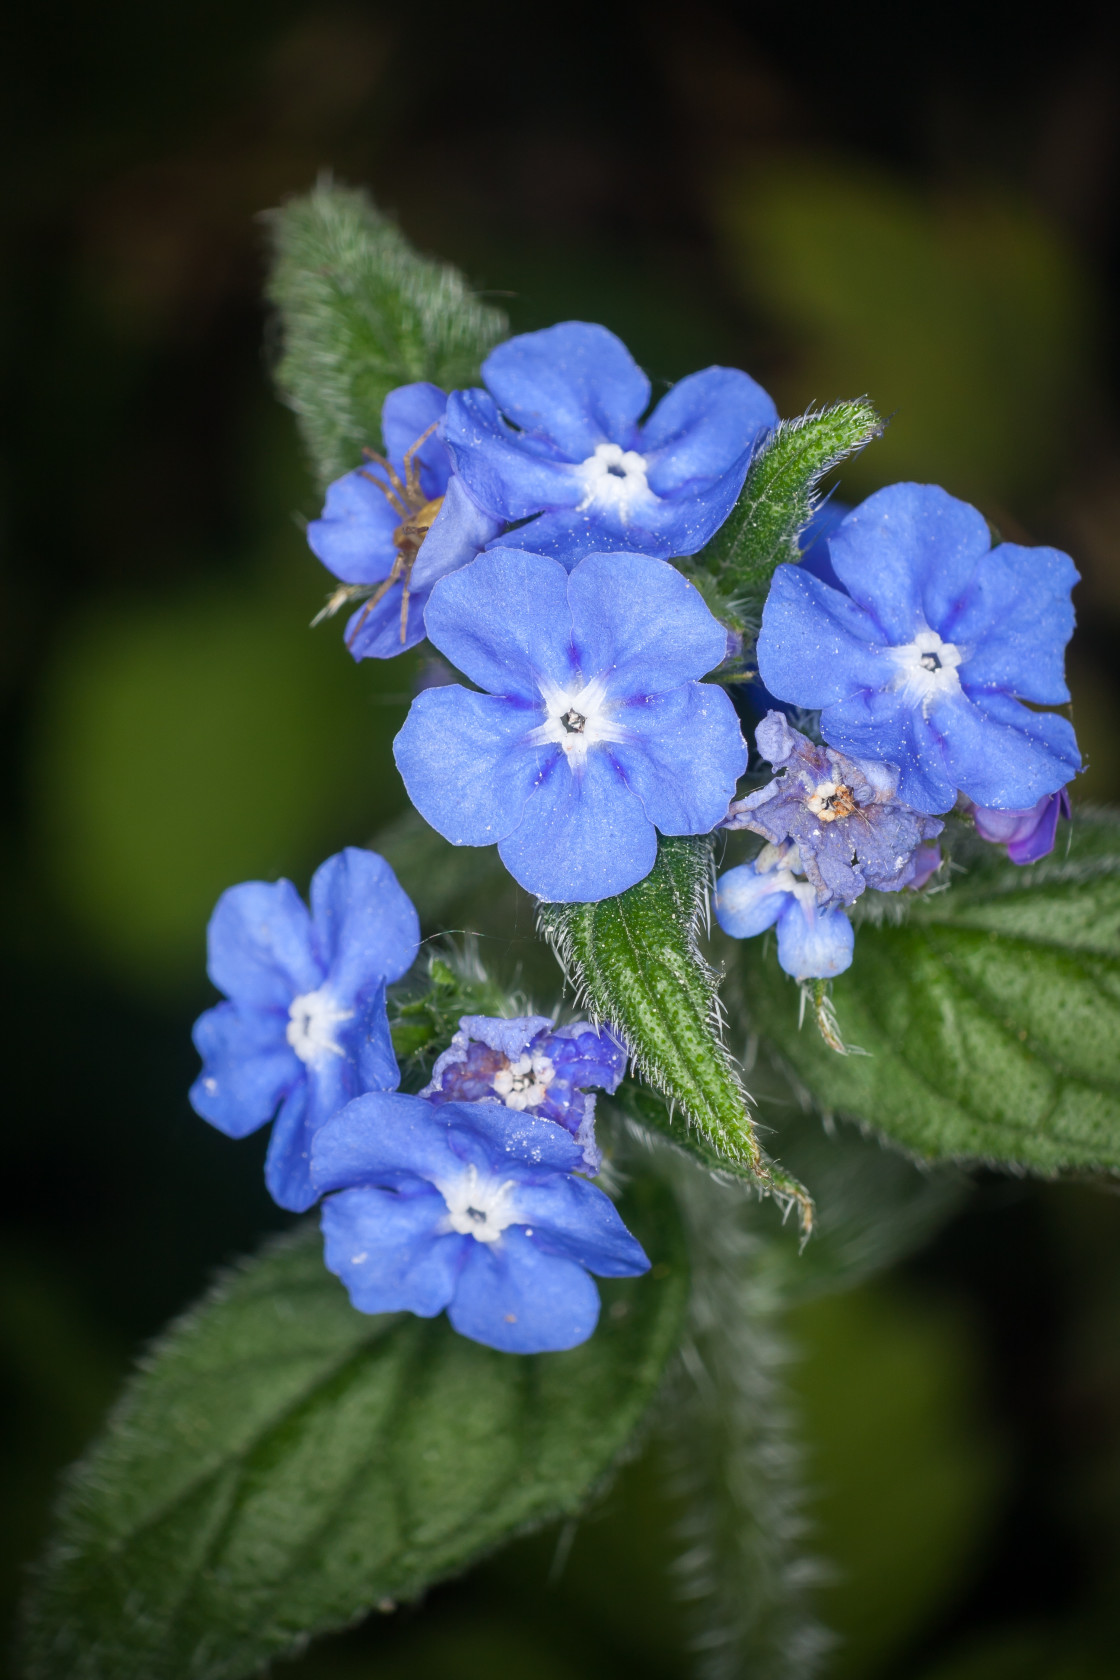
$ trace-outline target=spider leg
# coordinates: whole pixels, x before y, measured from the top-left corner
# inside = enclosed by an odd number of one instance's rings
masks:
[[[394,511],[400,515],[402,519],[407,519],[409,510],[393,490],[373,474],[363,469],[359,469],[362,476],[375,485],[387,499]]]
[[[389,575],[366,603],[346,641],[347,648],[351,647],[372,609],[376,606],[402,574],[403,564],[402,557],[398,554]]]
[[[417,505],[422,505],[423,501],[419,480],[419,467],[414,458],[417,452],[425,442],[436,430],[439,424],[438,419],[429,426],[405,453],[403,460],[405,470],[407,491],[410,496],[418,499]]]
[[[406,488],[390,461],[384,456],[365,445],[362,452],[366,458],[375,462],[383,467],[394,489],[401,498],[407,501]]]

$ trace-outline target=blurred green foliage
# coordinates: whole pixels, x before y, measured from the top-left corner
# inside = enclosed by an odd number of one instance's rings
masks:
[[[315,573],[293,540],[241,582],[192,585],[161,597],[107,604],[63,625],[42,678],[34,755],[33,821],[43,870],[77,928],[115,971],[141,985],[195,983],[201,961],[205,923],[220,891],[240,879],[292,875],[299,881],[330,851],[364,837],[404,799],[391,757],[391,741],[406,713],[416,658],[354,664],[343,651],[337,622],[310,634],[307,624],[318,603]]]
[[[1087,364],[1096,324],[1091,286],[1061,234],[1030,203],[996,187],[932,194],[915,183],[843,158],[784,155],[726,177],[716,194],[715,211],[731,265],[749,299],[762,306],[790,342],[793,364],[781,381],[782,411],[799,412],[810,400],[827,401],[865,391],[890,424],[880,444],[844,469],[845,492],[854,499],[881,484],[904,478],[939,482],[956,494],[986,502],[1031,504],[1058,480],[1074,443],[1071,422],[1089,387]]]

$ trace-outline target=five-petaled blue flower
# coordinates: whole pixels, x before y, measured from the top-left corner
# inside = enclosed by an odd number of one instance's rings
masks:
[[[754,937],[776,924],[779,966],[796,979],[831,978],[851,966],[855,930],[841,908],[818,905],[816,888],[806,879],[799,879],[801,867],[797,846],[786,841],[780,845],[767,844],[752,862],[731,869],[718,878],[713,903],[718,923],[725,933],[737,939]]]
[[[779,417],[771,399],[757,383],[740,370],[714,367],[689,376],[671,388],[643,425],[640,421],[650,401],[650,383],[619,338],[600,325],[569,322],[510,339],[493,350],[481,367],[486,388],[451,393],[442,432],[457,468],[477,502],[502,521],[531,521],[495,540],[521,549],[551,555],[569,567],[585,553],[619,550],[666,557],[695,554],[727,517],[742,485],[752,450]]]
[[[312,881],[310,914],[290,881],[241,883],[223,893],[208,927],[209,976],[229,1000],[205,1012],[196,1022],[193,1039],[205,1066],[189,1093],[194,1110],[229,1136],[244,1137],[279,1113],[267,1154],[266,1183],[275,1200],[285,1208],[301,1212],[317,1199],[309,1174],[310,1143],[317,1129],[352,1098],[367,1090],[395,1088],[399,1080],[385,1009],[385,983],[402,977],[415,959],[420,934],[416,912],[384,858],[365,850],[349,847],[320,866]]]
[[[776,568],[758,642],[759,672],[767,688],[781,700],[821,711],[821,733],[830,744],[855,757],[883,760],[900,766],[899,799],[924,812],[946,812],[960,789],[980,806],[1024,809],[1069,781],[1081,765],[1073,730],[1066,718],[1021,704],[1056,705],[1070,699],[1063,672],[1064,649],[1074,626],[1070,590],[1079,577],[1069,557],[1054,549],[992,544],[983,515],[937,487],[902,483],[874,494],[827,536],[831,562],[846,594],[790,564]]]
[[[381,419],[386,456],[370,455],[366,463],[329,485],[322,517],[308,524],[307,537],[313,552],[346,587],[337,592],[326,611],[352,600],[364,601],[347,625],[346,642],[355,659],[392,657],[415,645],[424,637],[423,612],[430,589],[438,579],[472,559],[501,528],[501,523],[483,512],[452,473],[450,459],[437,431],[446,406],[446,393],[430,383],[420,382],[393,390],[384,401]]]
[[[787,839],[797,843],[802,868],[816,891],[819,905],[838,900],[850,904],[868,887],[892,892],[912,883],[915,850],[939,834],[945,825],[900,803],[896,797],[899,768],[874,760],[857,761],[831,748],[820,748],[791,726],[782,712],[770,711],[755,731],[759,753],[781,774],[765,786],[733,803],[723,827],[754,831],[778,846]]]
[[[506,867],[529,892],[550,901],[594,901],[620,893],[648,874],[656,859],[656,830],[672,835],[709,832],[724,817],[747,754],[733,706],[722,689],[695,680],[722,662],[727,634],[680,571],[661,561],[632,554],[589,555],[569,574],[555,560],[499,547],[437,584],[425,613],[429,638],[453,664],[487,693],[472,692],[454,684],[420,693],[394,745],[397,762],[412,801],[428,822],[456,846],[497,844]]]
[[[595,1097],[586,1087],[597,1086],[613,1094],[624,1075],[627,1057],[624,1045],[607,1030],[599,1030],[582,1021],[555,1028],[548,1017],[502,1018],[465,1015],[447,1050],[436,1061],[430,1082],[420,1094],[435,1103],[489,1101],[559,1123],[572,1133],[583,1150],[585,1170],[596,1174],[602,1161],[594,1133]]]
[[[458,1333],[504,1352],[530,1353],[568,1349],[588,1339],[597,1324],[600,1297],[588,1272],[615,1277],[642,1274],[650,1263],[603,1191],[575,1174],[584,1166],[580,1146],[561,1125],[490,1103],[433,1103],[408,1095],[373,1093],[357,1098],[319,1131],[314,1140],[312,1171],[319,1192],[331,1192],[322,1209],[326,1265],[342,1279],[356,1308],[369,1313],[407,1311],[429,1318],[445,1310]]]

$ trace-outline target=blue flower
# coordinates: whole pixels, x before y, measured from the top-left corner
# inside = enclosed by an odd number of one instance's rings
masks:
[[[463,1016],[449,1048],[437,1059],[429,1085],[420,1094],[435,1103],[490,1101],[562,1124],[582,1147],[585,1170],[596,1174],[602,1161],[594,1133],[595,1098],[585,1087],[596,1086],[613,1093],[625,1074],[626,1049],[608,1030],[600,1031],[583,1021],[556,1028],[547,1017],[505,1018]]]
[[[1040,860],[1054,850],[1059,816],[1071,818],[1071,807],[1068,792],[1063,788],[1060,792],[1044,796],[1032,807],[1026,810],[985,809],[974,805],[969,808],[979,835],[989,842],[1006,844],[1009,861],[1022,867]]]
[[[718,923],[725,933],[737,939],[754,937],[776,924],[779,965],[797,980],[833,977],[851,966],[855,930],[841,908],[819,906],[816,891],[810,882],[798,878],[800,863],[796,846],[787,842],[779,846],[767,845],[753,862],[730,869],[718,879],[713,902]]]
[[[443,433],[457,469],[478,502],[502,521],[532,521],[497,539],[500,543],[555,557],[569,567],[585,553],[619,550],[666,557],[696,553],[723,522],[737,499],[754,446],[779,419],[773,401],[746,373],[716,366],[684,378],[667,393],[644,424],[638,424],[650,401],[650,383],[619,339],[602,326],[570,321],[499,344],[482,365],[487,390],[455,391],[449,400]]]
[[[882,760],[900,766],[899,800],[924,812],[942,812],[952,807],[958,788],[981,806],[1023,809],[1067,783],[1081,764],[1073,731],[1067,719],[1020,704],[1057,705],[1069,699],[1063,673],[1064,648],[1074,627],[1070,591],[1078,576],[1069,557],[1053,549],[991,544],[983,515],[936,487],[901,483],[874,494],[827,536],[831,562],[847,595],[792,565],[776,568],[757,647],[760,674],[767,688],[782,700],[821,711],[821,733],[831,745],[857,758]]]
[[[782,713],[771,710],[755,731],[759,753],[781,774],[764,787],[733,803],[723,827],[751,830],[777,845],[788,839],[797,843],[801,864],[822,905],[839,900],[850,904],[868,887],[891,892],[910,882],[915,849],[940,833],[945,825],[900,803],[895,796],[899,778],[898,766],[849,758],[831,748],[819,748],[792,727]]]
[[[631,554],[589,555],[569,575],[556,561],[516,550],[495,548],[436,586],[425,614],[430,640],[486,694],[449,684],[419,694],[395,743],[395,756],[409,795],[427,821],[456,846],[497,844],[506,867],[529,892],[551,901],[592,901],[618,894],[648,874],[656,859],[656,829],[671,835],[709,832],[724,816],[747,755],[733,707],[723,690],[694,681],[723,660],[727,634],[683,575],[665,562]]]
[[[450,458],[436,431],[447,404],[443,390],[422,381],[390,392],[383,405],[382,425],[386,457],[369,452],[367,464],[343,476],[328,488],[323,515],[308,525],[307,534],[312,551],[344,585],[332,598],[322,617],[353,599],[365,601],[347,625],[346,643],[355,659],[393,657],[424,639],[423,612],[430,589],[438,579],[472,559],[500,529],[500,522],[483,513],[451,470]]]
[[[580,1146],[560,1125],[486,1102],[433,1104],[418,1097],[375,1092],[356,1099],[316,1134],[311,1168],[318,1191],[331,1192],[322,1209],[326,1265],[342,1279],[356,1308],[371,1313],[406,1311],[429,1318],[445,1310],[458,1333],[505,1352],[528,1353],[569,1349],[588,1339],[597,1324],[600,1298],[588,1272],[615,1277],[645,1273],[650,1263],[603,1191],[574,1174],[584,1165]]]
[[[317,1198],[309,1176],[309,1144],[318,1127],[352,1098],[367,1090],[393,1088],[400,1082],[385,1011],[385,983],[402,977],[415,959],[420,934],[416,912],[384,859],[369,851],[348,847],[317,869],[311,887],[311,914],[289,881],[241,883],[223,893],[208,928],[209,976],[229,1000],[205,1012],[194,1025],[194,1042],[205,1064],[189,1095],[196,1112],[231,1137],[244,1137],[279,1113],[267,1154],[266,1183],[275,1200],[284,1208],[302,1212]]]

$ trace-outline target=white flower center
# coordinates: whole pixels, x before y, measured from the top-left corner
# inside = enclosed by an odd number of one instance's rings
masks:
[[[330,1053],[341,1056],[345,1053],[333,1035],[337,1025],[353,1017],[353,1010],[340,1010],[326,987],[295,997],[288,1010],[290,1018],[286,1031],[287,1042],[305,1064],[314,1064]]]
[[[634,450],[624,450],[617,443],[602,443],[597,446],[594,453],[573,469],[585,486],[584,498],[579,505],[579,512],[591,507],[615,512],[625,524],[637,504],[655,499],[647,483],[645,458]]]
[[[494,1091],[503,1098],[505,1106],[518,1111],[539,1106],[547,1097],[547,1090],[555,1075],[555,1069],[551,1059],[539,1052],[532,1055],[525,1053],[517,1060],[494,1075],[493,1084]]]
[[[560,744],[573,769],[582,764],[591,746],[601,742],[621,742],[628,739],[628,731],[613,717],[614,707],[608,702],[605,679],[601,677],[565,689],[544,680],[539,685],[547,720],[531,731],[527,738],[531,745]]]
[[[514,1180],[501,1181],[495,1176],[482,1177],[472,1163],[454,1182],[437,1184],[448,1208],[446,1229],[470,1236],[483,1243],[495,1243],[506,1227],[516,1222],[516,1211],[512,1204],[512,1194],[516,1187]]]
[[[944,642],[936,631],[927,630],[918,633],[910,644],[889,647],[886,651],[897,671],[890,685],[893,691],[900,692],[907,704],[921,707],[925,714],[935,698],[960,692],[960,683],[957,668],[966,656],[956,645]]]

